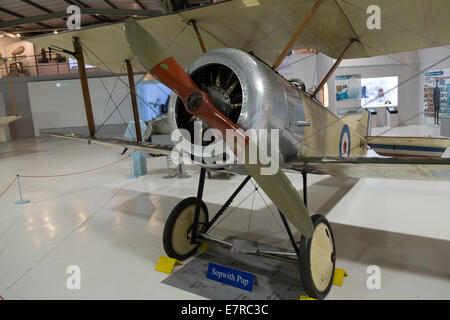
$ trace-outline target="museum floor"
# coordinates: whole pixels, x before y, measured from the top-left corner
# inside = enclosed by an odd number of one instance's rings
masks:
[[[0,200],[0,295],[6,299],[200,299],[202,297],[162,284],[167,275],[153,270],[157,261],[164,253],[161,240],[164,222],[170,211],[181,199],[195,195],[198,176],[198,169],[188,168],[190,179],[163,179],[167,172],[165,158],[148,159],[149,175],[134,180],[126,179],[130,172],[130,162],[115,149],[73,141],[51,139],[48,144],[43,140],[35,139],[0,145],[0,193],[17,174],[28,176],[42,176],[65,175],[56,177],[30,177],[21,179],[24,198],[32,201],[27,205],[14,205],[19,196],[16,183]],[[332,223],[337,243],[337,266],[346,269],[349,274],[342,287],[334,287],[327,299],[450,299],[450,199],[449,195],[450,183],[403,181],[339,179],[328,177],[309,176],[310,211],[325,214]],[[238,236],[288,248],[287,236],[281,231],[279,218],[269,210],[259,194],[255,193],[214,230],[216,236]],[[230,180],[207,180],[204,197],[210,212],[218,209],[225,199],[238,185],[243,177],[234,177]],[[78,265],[81,270],[81,290],[66,289],[67,269],[69,265]],[[366,283],[369,276],[366,269],[372,265],[380,266],[381,273],[381,290],[368,290]],[[238,203],[254,190],[250,184],[234,202]],[[300,190],[302,181],[300,175],[288,173],[291,179]],[[108,167],[82,174],[66,175],[104,166],[116,162]]]

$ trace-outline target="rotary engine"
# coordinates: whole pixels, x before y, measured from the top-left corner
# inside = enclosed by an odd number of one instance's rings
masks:
[[[239,50],[226,48],[214,50],[202,55],[188,67],[187,71],[198,86],[210,95],[216,108],[233,122],[246,131],[250,129],[279,129],[279,154],[281,163],[286,159],[297,154],[302,141],[304,128],[297,124],[306,121],[299,89],[255,57]],[[184,138],[190,140],[195,134],[195,118],[186,111],[182,102],[175,94],[170,97],[169,108],[169,124],[171,130],[186,129],[190,134]],[[267,150],[270,151],[270,139],[269,137]],[[203,124],[201,128],[206,130],[207,126]]]

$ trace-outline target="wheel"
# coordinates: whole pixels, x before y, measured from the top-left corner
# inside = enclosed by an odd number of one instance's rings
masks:
[[[194,255],[200,244],[191,244],[191,233],[194,220],[197,198],[193,197],[182,200],[174,209],[173,209],[168,218],[165,225],[163,235],[163,243],[166,254],[170,257],[182,261]],[[202,200],[199,218],[198,232],[202,232],[208,222],[208,211],[204,202]]]
[[[302,236],[299,248],[299,256],[300,272],[303,285],[307,295],[313,298],[320,299],[324,299],[330,291],[332,284],[335,268],[336,254],[334,236],[330,225],[328,221],[324,216],[318,214],[311,217],[314,227],[313,236],[309,239]]]

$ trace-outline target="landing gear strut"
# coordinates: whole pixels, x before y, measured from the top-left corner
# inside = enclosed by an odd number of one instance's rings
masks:
[[[194,255],[202,241],[214,241],[226,245],[232,245],[225,241],[215,238],[207,233],[217,220],[226,210],[249,181],[252,176],[247,176],[221,208],[210,221],[206,204],[202,200],[207,169],[201,168],[197,196],[198,197],[188,198],[180,202],[171,212],[165,226],[163,237],[164,248],[169,257],[184,260]],[[298,259],[301,278],[305,292],[311,297],[319,299],[325,298],[329,292],[332,284],[334,274],[336,255],[334,236],[330,224],[324,216],[317,214],[311,217],[315,229],[311,238],[301,237],[300,241],[296,242],[288,222],[283,214],[279,212],[293,248],[295,252],[270,252],[270,256],[291,256]],[[302,171],[303,183],[303,196],[306,206],[307,202],[307,173]]]

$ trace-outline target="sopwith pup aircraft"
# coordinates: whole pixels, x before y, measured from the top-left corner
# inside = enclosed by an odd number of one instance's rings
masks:
[[[223,140],[215,139],[201,145],[201,149],[224,142],[238,161],[229,168],[246,176],[241,184],[214,216],[209,216],[207,204],[203,200],[206,173],[210,168],[217,169],[218,165],[199,162],[201,168],[197,196],[183,200],[173,209],[166,222],[163,237],[164,247],[168,256],[183,261],[194,255],[202,242],[211,241],[233,246],[225,240],[216,238],[209,231],[247,183],[253,179],[277,207],[294,251],[269,252],[256,248],[251,253],[290,258],[298,261],[303,287],[310,297],[324,299],[330,291],[336,264],[336,249],[331,226],[325,217],[318,214],[311,216],[307,206],[307,174],[314,174],[341,177],[450,181],[450,159],[441,157],[450,145],[450,140],[433,138],[370,136],[370,113],[339,117],[324,107],[317,97],[343,58],[365,58],[450,44],[450,32],[441,32],[442,26],[431,22],[429,17],[448,25],[449,0],[400,0],[394,1],[372,0],[231,0],[196,8],[139,20],[129,19],[124,22],[33,38],[28,40],[43,47],[75,48],[78,58],[83,49],[95,52],[95,58],[85,62],[118,74],[124,62],[133,63],[136,72],[147,72],[174,92],[170,99],[167,120],[171,131],[180,130],[195,135],[195,123],[201,122],[201,133],[211,128],[220,133]],[[315,49],[337,61],[313,92],[307,92],[301,82],[283,78],[277,71],[284,58],[294,49]],[[51,133],[55,136],[106,144],[157,155],[172,155],[173,146],[100,137],[96,136],[90,104],[86,108],[90,135]],[[278,141],[273,141],[269,153],[265,144],[247,134],[251,130],[278,130]],[[367,7],[377,5],[383,14],[380,29],[367,29]],[[297,192],[284,170],[295,170],[303,175],[303,196]],[[277,162],[277,167],[272,174],[261,174],[268,165],[267,160]],[[368,148],[388,157],[367,157]],[[292,226],[302,234],[299,240],[294,237]],[[182,138],[191,143],[191,137],[185,134]],[[249,153],[258,155],[249,161]],[[233,138],[226,138],[231,130]]]

